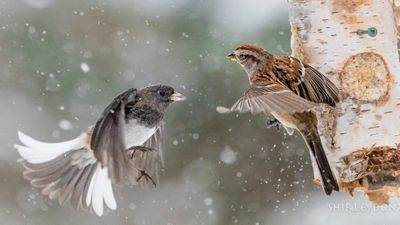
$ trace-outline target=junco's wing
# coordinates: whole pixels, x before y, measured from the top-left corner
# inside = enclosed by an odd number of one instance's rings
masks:
[[[135,153],[134,157],[132,158],[131,162],[134,168],[144,171],[157,183],[158,183],[160,171],[164,165],[162,152],[163,148],[163,126],[161,123],[156,129],[155,133],[144,143],[144,146],[152,150],[149,151],[142,151]],[[138,182],[145,185],[150,183],[151,184],[150,180],[146,179],[140,179]],[[141,175],[138,171],[135,177],[136,179]]]
[[[300,60],[292,57],[280,56],[282,57],[276,57],[277,63],[274,63],[272,69],[276,75],[276,77],[280,82],[282,84],[286,86],[295,93],[300,96],[310,101],[318,103],[325,103],[334,106],[339,100],[339,92],[336,86],[326,77],[317,70],[307,64],[303,64]]]
[[[108,167],[109,175],[115,183],[123,183],[129,168],[129,158],[125,152],[126,148],[124,140],[123,130],[125,117],[125,108],[126,104],[134,100],[136,96],[137,90],[133,88],[128,90],[116,97],[104,111],[101,117],[96,123],[91,137],[90,146],[97,160],[101,162],[102,166]]]
[[[231,108],[217,107],[217,111],[220,113],[229,113],[235,111],[242,113],[249,112],[249,111],[253,114],[262,113],[290,113],[307,111],[311,110],[317,106],[317,104],[309,101],[297,95],[292,91],[283,85],[275,83],[267,83],[263,84],[253,84],[250,89],[246,91],[242,97],[237,101],[234,104]]]

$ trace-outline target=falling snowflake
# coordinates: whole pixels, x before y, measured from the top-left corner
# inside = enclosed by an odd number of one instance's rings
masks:
[[[73,127],[70,121],[66,120],[67,119],[62,119],[61,121],[60,119],[58,126],[59,124],[60,129],[65,130],[71,130]]]
[[[81,70],[85,73],[87,73],[91,70],[90,69],[89,65],[85,62],[83,62],[82,64],[81,62],[80,68],[81,66]]]
[[[234,164],[237,158],[237,152],[233,151],[230,146],[227,146],[221,151],[220,156],[220,160],[224,163],[229,165]]]
[[[208,197],[204,199],[204,204],[208,206],[212,205],[213,203],[213,199],[210,197]]]

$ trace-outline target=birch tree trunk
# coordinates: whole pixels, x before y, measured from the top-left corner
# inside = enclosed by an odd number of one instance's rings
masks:
[[[390,197],[399,196],[400,178],[400,145],[400,124],[399,59],[397,47],[397,34],[393,4],[388,0],[288,0],[289,16],[292,29],[292,47],[293,55],[312,65],[322,72],[336,84],[341,91],[342,100],[335,112],[329,111],[322,113],[319,128],[324,144],[325,151],[342,189],[352,194],[354,190],[364,191],[371,201],[377,204],[388,203]],[[314,165],[314,173],[318,181],[317,169]]]

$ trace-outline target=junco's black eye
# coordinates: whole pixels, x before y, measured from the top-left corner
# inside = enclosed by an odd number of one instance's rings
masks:
[[[167,94],[166,93],[165,91],[159,90],[158,93],[159,96],[163,97]]]
[[[125,109],[125,113],[127,113],[127,114],[132,112],[134,108],[133,107],[131,104],[127,104],[129,105],[126,105]]]

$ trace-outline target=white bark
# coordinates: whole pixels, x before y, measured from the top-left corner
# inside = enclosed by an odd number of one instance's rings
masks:
[[[294,56],[301,58],[325,74],[342,90],[342,102],[338,107],[338,115],[336,119],[336,129],[326,130],[326,121],[321,125],[320,130],[325,140],[333,139],[334,145],[329,141],[325,141],[324,147],[330,162],[343,188],[352,191],[353,188],[364,190],[375,203],[386,203],[389,196],[398,195],[398,189],[385,187],[378,190],[372,190],[371,184],[359,184],[357,180],[365,178],[367,174],[374,177],[371,171],[365,171],[368,166],[368,154],[371,150],[380,151],[386,155],[397,148],[396,144],[400,142],[400,94],[399,89],[400,69],[397,47],[397,34],[394,14],[390,0],[288,0],[290,22],[292,26],[292,48]],[[368,28],[376,28],[377,36],[357,33],[357,30],[368,30]],[[388,173],[393,174],[396,169],[389,169],[385,167]],[[351,161],[343,164],[344,159]],[[361,155],[365,157],[352,157]]]

